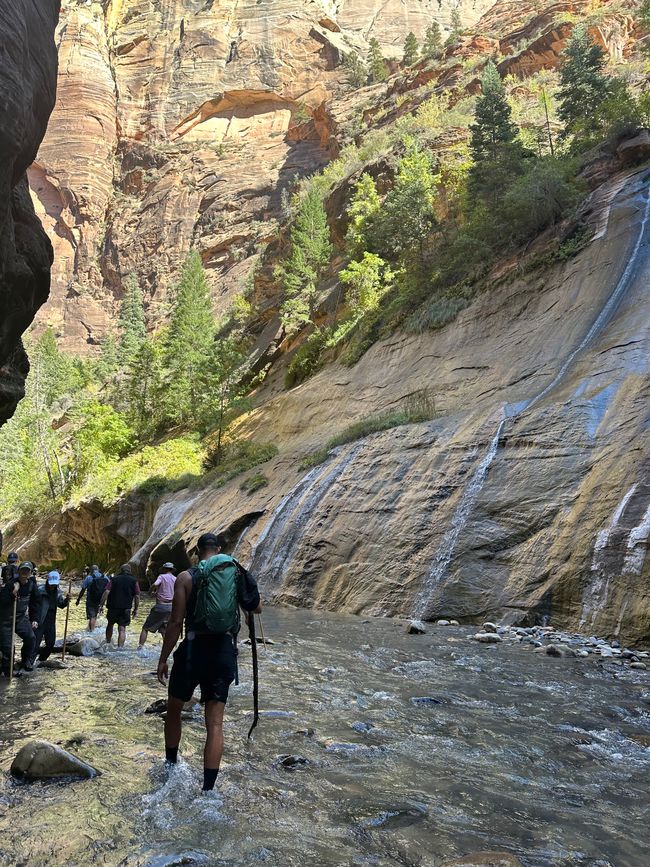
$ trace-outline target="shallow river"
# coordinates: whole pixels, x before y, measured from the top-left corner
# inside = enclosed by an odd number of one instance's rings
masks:
[[[279,865],[437,865],[442,858],[485,849],[512,851],[528,867],[583,865],[591,867],[639,867],[650,864],[650,679],[647,672],[624,671],[614,663],[548,658],[517,647],[478,645],[468,639],[470,629],[433,627],[427,636],[406,636],[400,623],[273,608],[264,612],[265,632],[276,644],[259,650],[262,718],[251,742],[245,740],[252,710],[250,648],[240,645],[240,687],[233,688],[227,713],[225,761],[214,794],[201,796],[202,713],[198,704],[185,724],[181,764],[166,782],[162,764],[162,720],[142,711],[165,693],[154,678],[159,638],[140,654],[132,648],[138,635],[132,626],[128,649],[71,661],[67,671],[41,670],[0,688],[0,736],[3,748],[0,793],[0,863],[6,865]],[[36,736],[63,744],[103,771],[98,779],[70,784],[18,784],[7,775],[11,759],[25,741]],[[277,759],[286,754],[308,761],[286,768]],[[82,610],[73,608],[75,624],[81,623]]]

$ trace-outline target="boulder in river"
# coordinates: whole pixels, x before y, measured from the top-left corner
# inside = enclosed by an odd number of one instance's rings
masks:
[[[443,860],[438,867],[523,867],[521,861],[515,856],[509,853],[485,851],[474,853],[457,858],[451,858]]]
[[[484,622],[482,629],[483,633],[497,633],[498,628],[496,624],[492,622]]]
[[[30,742],[21,748],[11,765],[11,772],[14,776],[23,777],[31,780],[64,777],[90,778],[96,776],[99,772],[93,767],[59,747],[48,742],[35,740]]]
[[[167,698],[162,698],[154,701],[145,709],[144,714],[164,714],[167,710]]]
[[[502,641],[501,637],[495,632],[479,632],[472,636],[473,640],[483,643],[489,644],[494,643],[494,644],[499,643]]]
[[[304,757],[297,755],[283,755],[278,756],[275,763],[277,767],[280,767],[286,770],[292,771],[300,767],[303,767],[309,764],[309,760]]]
[[[630,668],[636,670],[646,670],[647,668],[646,664],[642,662],[638,661],[640,662],[633,662],[630,664]]]
[[[417,635],[426,634],[426,628],[423,622],[419,620],[411,620],[407,625],[406,630],[407,634],[412,634]]]
[[[436,621],[436,625],[439,626],[447,626],[452,625],[450,621],[446,619],[440,619]]]
[[[85,637],[68,647],[67,647],[66,652],[73,655],[86,657],[91,656],[100,649],[100,644],[94,639],[90,637]]]
[[[566,645],[555,645],[554,644],[546,646],[545,651],[546,655],[559,658],[572,657],[576,657],[576,652],[571,648]]]
[[[46,660],[39,663],[38,667],[53,670],[60,670],[65,669],[68,667],[66,663],[59,659],[51,658]]]

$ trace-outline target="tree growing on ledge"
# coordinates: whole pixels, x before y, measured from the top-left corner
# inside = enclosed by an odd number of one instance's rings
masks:
[[[312,187],[301,203],[290,235],[291,245],[291,252],[287,261],[276,272],[284,287],[285,299],[280,311],[282,323],[288,335],[295,334],[313,318],[317,299],[319,283],[329,262],[331,253],[330,232],[322,200],[317,190]]]
[[[447,45],[454,45],[459,41],[463,34],[464,30],[459,7],[455,6],[451,12],[450,31],[447,41]]]
[[[560,69],[560,79],[558,116],[564,124],[562,139],[572,138],[575,145],[579,144],[590,138],[593,133],[600,108],[611,92],[611,84],[603,72],[606,61],[605,53],[590,37],[585,25],[577,25],[574,29],[563,55],[563,63]]]
[[[428,60],[436,59],[439,55],[442,48],[442,33],[438,22],[434,20],[426,30],[422,50],[422,57]]]
[[[343,63],[346,75],[346,80],[351,87],[356,89],[363,86],[366,82],[368,75],[368,71],[364,62],[356,51],[352,51],[345,55]]]
[[[419,46],[415,35],[413,32],[409,32],[404,43],[403,56],[403,60],[402,62],[404,67],[410,67],[417,63],[419,56]]]
[[[382,82],[386,80],[387,76],[387,72],[385,60],[382,53],[379,41],[374,36],[369,42],[369,47],[367,61],[370,76],[373,83]]]
[[[471,133],[470,148],[473,164],[469,174],[469,193],[473,200],[482,200],[493,206],[509,182],[523,171],[526,152],[518,137],[518,129],[511,119],[512,113],[501,78],[494,64],[490,62],[487,66],[482,79],[482,94],[476,103],[475,123],[470,126]]]
[[[146,335],[146,325],[142,292],[135,276],[131,274],[125,280],[125,293],[121,305],[118,322],[119,349],[121,357],[120,361],[124,364],[128,363],[137,353]]]

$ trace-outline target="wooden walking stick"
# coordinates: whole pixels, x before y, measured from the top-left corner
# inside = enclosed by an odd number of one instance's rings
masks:
[[[260,613],[258,616],[260,630],[262,641],[262,642],[266,648],[266,643],[263,626],[261,615]]]
[[[63,642],[62,653],[62,661],[65,661],[66,651],[66,642],[67,638],[68,626],[70,607],[70,598],[72,583],[72,578],[69,582],[68,595],[68,603],[66,609],[66,614],[65,621]]]
[[[259,717],[259,681],[257,651],[257,645],[255,631],[255,623],[254,614],[251,612],[248,617],[249,632],[251,643],[253,674],[253,692],[254,714],[252,724],[248,733],[248,739],[250,739],[254,729],[258,725]]]
[[[12,627],[11,640],[11,648],[9,668],[9,683],[11,683],[13,676],[14,663],[15,641],[15,634],[17,610],[17,604],[18,592],[15,593],[13,607]]]

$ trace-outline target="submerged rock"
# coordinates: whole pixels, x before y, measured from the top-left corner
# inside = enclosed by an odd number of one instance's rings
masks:
[[[61,777],[69,777],[92,778],[99,773],[96,769],[59,747],[46,741],[32,741],[21,748],[11,765],[11,772],[14,776],[23,777],[31,780]]]
[[[286,770],[292,771],[300,767],[306,766],[310,764],[309,760],[304,757],[297,755],[282,755],[277,757],[275,763],[276,767],[280,767]]]
[[[95,639],[88,637],[81,639],[67,648],[66,652],[72,655],[86,657],[91,656],[100,649],[100,644]]]
[[[153,702],[145,709],[144,714],[164,714],[167,710],[167,699],[158,699]]]
[[[407,634],[412,634],[417,635],[426,634],[426,628],[423,622],[419,620],[412,620],[406,625],[406,630]]]
[[[485,622],[482,627],[483,633],[497,633],[498,628],[496,624],[492,622]]]
[[[61,660],[57,659],[51,659],[51,658],[44,661],[38,663],[38,667],[53,670],[60,670],[68,668],[67,664]]]
[[[485,851],[474,853],[457,858],[451,858],[443,860],[438,867],[523,867],[522,862],[515,856],[509,853]]]
[[[630,664],[630,668],[636,670],[645,670],[647,669],[647,665],[645,663],[641,662],[633,662]]]
[[[500,643],[502,641],[501,637],[495,632],[479,632],[472,636],[473,640],[475,640],[481,643],[492,644]]]

